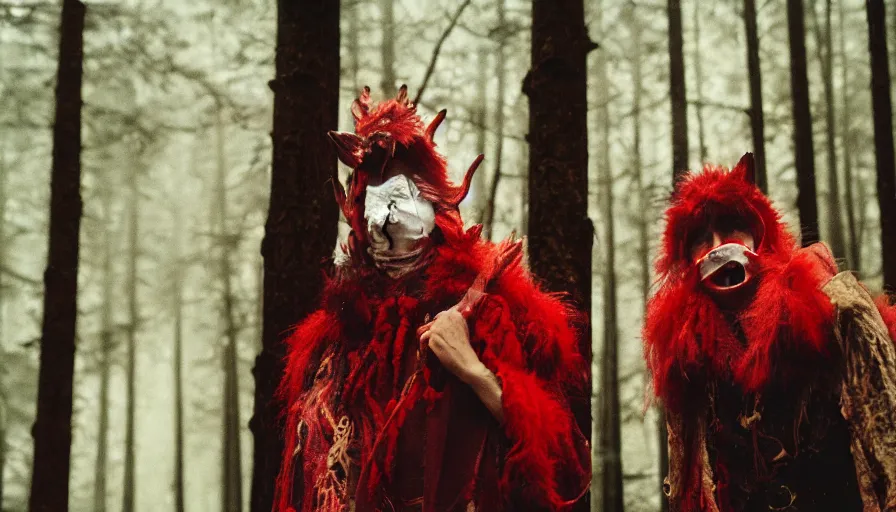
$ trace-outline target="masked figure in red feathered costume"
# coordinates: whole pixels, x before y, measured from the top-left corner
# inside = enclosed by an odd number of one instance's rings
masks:
[[[465,231],[457,207],[466,194],[480,155],[458,187],[448,182],[445,159],[435,151],[432,135],[445,115],[444,110],[425,128],[403,86],[397,98],[372,106],[367,88],[352,106],[356,134],[330,132],[342,162],[353,168],[345,190],[334,176],[335,195],[352,230],[324,291],[320,309],[301,322],[288,339],[288,355],[280,395],[285,404],[285,450],[277,488],[277,511],[441,511],[562,510],[577,499],[588,487],[590,468],[588,444],[575,425],[565,394],[585,382],[587,368],[577,351],[574,314],[558,297],[542,292],[521,263],[522,243],[511,240],[497,245],[480,239],[481,225]]]
[[[656,393],[666,410],[669,439],[670,469],[665,490],[674,511],[896,511],[896,359],[892,337],[896,332],[895,311],[880,300],[877,305],[849,272],[838,274],[834,259],[822,243],[800,249],[765,196],[753,185],[752,155],[747,154],[733,170],[708,166],[701,174],[686,174],[672,196],[658,265],[659,289],[648,305],[644,329],[645,353]]]

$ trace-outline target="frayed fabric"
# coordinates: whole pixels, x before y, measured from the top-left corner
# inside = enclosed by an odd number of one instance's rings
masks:
[[[280,387],[287,427],[282,467],[277,486],[279,511],[295,507],[297,512],[341,510],[345,503],[325,501],[319,491],[330,470],[327,463],[335,435],[330,421],[338,423],[342,414],[350,418],[355,434],[351,446],[362,469],[354,502],[377,511],[393,485],[398,444],[412,412],[420,403],[431,418],[466,403],[464,385],[432,363],[404,382],[402,355],[417,345],[416,330],[426,319],[456,303],[500,247],[476,240],[477,229],[469,230],[458,245],[444,244],[435,247],[430,264],[418,273],[399,280],[385,280],[366,270],[345,267],[329,280],[322,302],[323,308],[302,322],[288,340],[287,370]],[[462,419],[470,430],[470,449],[452,447],[437,460],[427,444],[425,467],[440,466],[439,489],[427,491],[435,498],[426,504],[427,512],[448,511],[462,502],[489,503],[496,510],[513,510],[521,498],[546,510],[563,510],[588,488],[590,465],[589,445],[573,421],[566,398],[568,390],[582,389],[588,369],[577,348],[577,317],[560,297],[544,293],[520,264],[513,264],[487,290],[474,309],[470,322],[471,342],[485,364],[499,377],[503,391],[504,425],[499,425],[479,403],[475,416]],[[446,431],[446,442],[459,442]]]
[[[658,289],[648,303],[643,332],[645,358],[653,380],[654,391],[667,407],[674,407],[688,395],[681,387],[686,383],[700,383],[713,376],[733,379],[747,391],[760,391],[775,373],[786,375],[781,354],[808,352],[825,353],[830,342],[833,308],[821,288],[836,272],[836,264],[826,247],[819,243],[801,250],[790,235],[768,199],[748,179],[748,163],[743,159],[732,171],[708,165],[700,174],[688,174],[677,187],[668,210],[660,257],[657,263]],[[689,245],[699,233],[720,218],[736,218],[755,238],[757,254],[755,288],[746,304],[732,312],[720,307],[714,297],[700,285],[698,272],[690,262]]]

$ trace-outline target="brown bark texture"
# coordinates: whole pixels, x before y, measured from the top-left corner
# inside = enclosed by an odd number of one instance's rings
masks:
[[[835,127],[836,109],[834,101],[833,64],[831,24],[832,7],[831,0],[825,0],[825,9],[824,28],[823,28],[814,4],[809,10],[813,23],[813,32],[815,36],[817,55],[821,69],[823,90],[825,101],[825,115],[828,197],[828,241],[831,251],[836,258],[843,260],[846,256],[846,248],[841,211],[836,145],[836,134]]]
[[[44,310],[42,328],[37,411],[33,432],[34,442],[34,460],[29,507],[31,512],[44,511],[60,512],[68,510],[69,478],[71,451],[71,422],[73,402],[73,381],[77,308],[77,285],[80,221],[82,213],[80,186],[81,119],[83,60],[83,33],[86,8],[79,0],[65,0],[62,7],[56,95],[56,109],[53,134],[48,261],[44,277]]]
[[[113,262],[114,244],[112,202],[112,180],[106,179],[102,187],[104,233],[102,267],[103,290],[101,311],[102,321],[102,330],[100,334],[99,363],[99,397],[98,401],[99,415],[97,422],[97,449],[94,470],[94,512],[106,512],[106,497],[109,419],[109,392],[111,373],[111,361],[114,338],[113,300],[113,285],[114,281]]]
[[[858,231],[857,223],[856,207],[859,203],[853,190],[854,186],[861,188],[862,183],[854,183],[852,147],[854,138],[851,125],[851,108],[849,81],[849,65],[845,43],[847,35],[845,27],[845,12],[843,3],[839,1],[838,6],[840,69],[841,75],[841,109],[840,130],[844,175],[845,211],[849,236],[848,253],[848,268],[857,272],[861,270],[861,237]]]
[[[174,394],[173,398],[174,434],[174,472],[173,479],[174,507],[175,512],[185,512],[184,439],[184,402],[183,379],[183,335],[184,305],[182,285],[184,271],[181,253],[182,241],[182,235],[180,230],[178,229],[174,251],[175,257],[175,277],[172,288],[173,294],[172,300],[175,319],[173,335],[173,384]]]
[[[835,337],[842,352],[845,365],[844,381],[841,390],[841,412],[849,424],[851,448],[865,512],[887,511],[896,509],[896,400],[896,346],[891,338],[875,304],[865,287],[858,282],[851,272],[841,272],[822,289],[830,298],[836,309]]]
[[[794,122],[794,143],[798,193],[797,201],[801,230],[801,242],[804,247],[819,241],[818,214],[813,144],[805,40],[805,18],[802,0],[787,0],[788,29],[790,45],[792,110]]]
[[[397,89],[395,71],[395,27],[394,6],[395,0],[380,0],[380,4],[382,19],[382,32],[381,49],[382,65],[381,94],[390,95]],[[359,54],[353,54],[351,58],[357,60]],[[352,34],[350,38],[357,38],[357,34]],[[356,10],[360,7],[356,5],[351,8]],[[353,16],[357,17],[357,13]]]
[[[274,96],[272,177],[269,211],[261,250],[264,260],[264,290],[262,350],[256,359],[253,371],[256,382],[254,414],[250,424],[254,437],[254,453],[251,498],[251,511],[269,512],[272,508],[275,477],[279,470],[282,448],[281,427],[278,417],[280,405],[274,401],[274,393],[282,375],[283,340],[293,325],[306,316],[318,305],[318,296],[322,286],[322,266],[332,257],[337,235],[338,212],[330,180],[337,170],[335,153],[326,136],[327,131],[337,129],[339,88],[339,2],[312,0],[301,3],[279,0],[276,57],[276,76],[270,83]]]
[[[495,217],[495,208],[498,194],[498,190],[502,175],[502,169],[504,138],[504,106],[506,86],[505,55],[507,33],[505,29],[506,0],[497,0],[497,25],[499,38],[496,57],[497,98],[495,102],[495,113],[494,124],[496,143],[493,158],[495,163],[491,182],[489,182],[488,196],[484,205],[482,218],[484,238],[491,240]],[[523,232],[526,230],[524,221]],[[526,215],[523,209],[522,217]]]
[[[122,512],[131,512],[135,509],[136,477],[136,460],[135,439],[136,417],[136,337],[140,327],[140,314],[138,296],[138,270],[141,235],[140,226],[140,201],[141,197],[138,185],[140,175],[139,166],[134,166],[129,182],[129,209],[128,246],[127,296],[129,321],[127,328],[125,375],[126,391],[124,476],[122,489],[123,499]]]
[[[609,111],[609,93],[601,86],[598,98],[598,115],[600,127],[599,150],[597,155],[600,196],[604,229],[603,249],[605,254],[603,292],[604,310],[603,348],[600,361],[601,365],[597,425],[592,431],[598,445],[597,463],[601,466],[599,484],[601,503],[599,510],[606,512],[620,512],[624,511],[623,472],[623,463],[621,455],[621,422],[619,388],[619,334],[617,308],[617,296],[614,209],[612,166],[610,159],[610,139],[611,127]],[[634,48],[633,62],[635,95],[634,122],[634,171],[638,173],[640,187],[640,150],[639,115],[641,55],[640,50],[640,26],[633,8],[630,17]],[[596,76],[598,83],[605,84],[608,79],[608,57],[605,52],[599,50]],[[607,34],[604,22],[605,7],[601,5],[597,16],[601,34]]]
[[[891,293],[896,293],[896,163],[894,153],[890,72],[889,72],[885,9],[883,0],[866,0],[869,36],[869,48],[871,63],[872,110],[873,110],[878,202],[880,210],[881,242],[884,288]]]
[[[682,14],[680,0],[668,0],[667,4],[669,44],[671,116],[672,122],[673,175],[673,185],[688,171],[689,149],[687,119],[687,104],[683,44]]]
[[[530,199],[528,217],[529,254],[532,272],[542,280],[548,290],[568,293],[580,311],[588,315],[591,309],[591,273],[593,226],[588,216],[588,159],[587,144],[586,55],[597,46],[589,39],[585,26],[583,0],[535,0],[533,4],[531,67],[523,82],[523,91],[530,101],[529,132],[529,191]],[[582,432],[591,432],[591,415],[590,398],[587,392],[581,396],[571,397],[573,412]],[[591,360],[591,322],[586,322],[580,342],[580,349],[587,361]],[[589,510],[589,500],[587,496],[577,506],[576,510]]]
[[[37,416],[34,423],[34,467],[31,479],[30,511],[68,511],[69,467],[71,456],[72,383],[75,363],[75,323],[77,316],[78,263],[78,244],[81,222],[81,88],[83,69],[84,26],[85,6],[77,0],[65,0],[62,5],[62,18],[59,43],[59,64],[56,86],[56,117],[53,129],[53,162],[50,190],[50,229],[47,268],[44,274],[44,308],[38,386]]]
[[[242,508],[242,476],[238,376],[238,342],[239,328],[237,324],[232,281],[233,269],[231,254],[235,249],[234,242],[238,238],[229,232],[228,226],[227,193],[226,181],[227,175],[227,165],[225,151],[225,132],[221,105],[218,101],[216,115],[216,209],[212,222],[216,235],[219,254],[219,273],[222,286],[221,302],[224,325],[224,338],[226,344],[222,355],[223,391],[223,421],[222,444],[223,457],[222,480],[222,511],[227,512],[240,512]]]
[[[759,52],[759,44],[755,0],[744,0],[744,17],[746,33],[746,42],[749,84],[750,88],[750,116],[753,145],[756,184],[764,193],[768,193],[766,166],[764,126],[764,118],[761,71]]]

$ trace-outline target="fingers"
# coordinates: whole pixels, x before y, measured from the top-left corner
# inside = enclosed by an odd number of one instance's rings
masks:
[[[428,332],[431,328],[433,324],[433,322],[429,322],[420,326],[417,330],[417,334],[418,338],[422,336],[423,334]]]

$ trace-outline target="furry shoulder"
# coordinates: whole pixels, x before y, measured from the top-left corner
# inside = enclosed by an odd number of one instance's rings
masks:
[[[587,365],[579,350],[579,338],[585,330],[587,316],[578,310],[564,294],[548,292],[522,261],[518,259],[506,267],[501,274],[486,291],[487,295],[499,297],[508,307],[519,339],[528,357],[530,366],[539,376],[549,379],[560,377],[572,384],[581,383],[588,372]],[[472,251],[466,253],[470,265],[474,266],[478,272],[501,252],[509,242],[495,243],[481,240]]]

